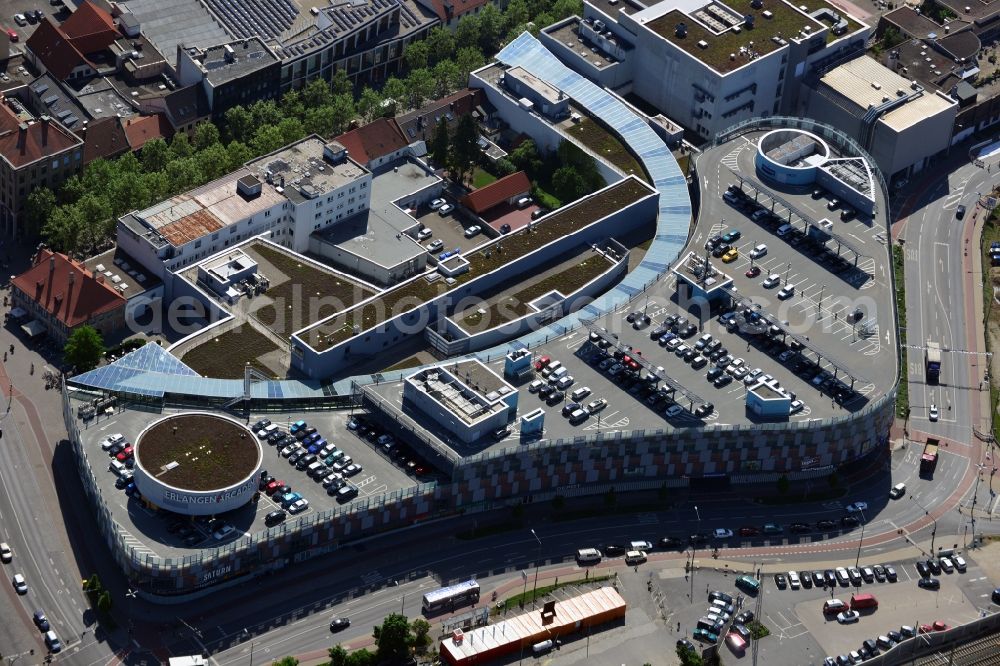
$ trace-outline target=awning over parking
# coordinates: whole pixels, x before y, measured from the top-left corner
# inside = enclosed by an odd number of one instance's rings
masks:
[[[29,337],[34,337],[46,332],[46,328],[44,324],[37,320],[32,320],[22,325],[21,328]]]

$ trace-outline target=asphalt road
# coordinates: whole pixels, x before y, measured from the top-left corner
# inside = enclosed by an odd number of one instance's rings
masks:
[[[982,430],[981,418],[987,416],[974,409],[974,401],[978,402],[986,367],[985,356],[964,352],[975,351],[975,333],[968,325],[978,326],[980,321],[965,296],[979,297],[981,278],[971,279],[971,261],[978,248],[969,246],[966,241],[977,216],[986,212],[976,206],[981,193],[989,192],[1000,179],[996,173],[965,163],[950,174],[942,174],[920,185],[916,199],[910,202],[911,213],[899,236],[904,242],[907,295],[907,372],[911,408],[910,427],[966,443],[971,442],[973,425]],[[925,380],[923,347],[928,340],[939,342],[943,348],[953,351],[943,353],[940,385],[928,385]],[[936,423],[929,421],[928,410],[931,403],[938,406],[941,416]],[[968,211],[963,220],[956,219],[956,208],[963,204]],[[965,151],[954,149],[961,160]]]

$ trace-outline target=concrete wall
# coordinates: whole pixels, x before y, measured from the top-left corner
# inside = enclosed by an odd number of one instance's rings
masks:
[[[479,419],[474,423],[464,422],[448,409],[427,393],[418,389],[409,381],[403,383],[403,401],[413,407],[424,413],[437,424],[448,431],[461,441],[470,444],[480,440],[508,423],[509,417],[509,410],[502,410]]]
[[[787,47],[780,48],[725,75],[721,74],[622,13],[619,20],[637,33],[636,49],[633,53],[633,92],[660,110],[673,120],[707,139],[742,120],[774,114],[776,102],[780,102],[779,88],[781,72],[786,68],[781,59],[787,52]],[[752,102],[753,106],[736,110]],[[734,99],[726,100],[729,95],[735,95]],[[756,83],[755,91],[748,88]]]
[[[468,303],[468,299],[496,288],[505,283],[518,281],[522,275],[555,259],[580,244],[590,244],[602,241],[609,236],[623,233],[656,218],[658,195],[652,194],[599,220],[571,235],[556,240],[515,261],[484,275],[476,277],[457,288],[406,313],[389,318],[378,328],[365,331],[322,352],[316,351],[297,336],[293,336],[292,365],[310,377],[318,378],[331,376],[346,364],[373,357],[401,339],[420,332],[428,325],[458,307]],[[488,244],[477,251],[482,252],[488,249]],[[491,242],[502,242],[504,236]],[[586,205],[585,198],[578,205]],[[413,279],[425,279],[420,275]]]
[[[590,80],[607,89],[615,89],[628,84],[633,80],[633,63],[635,51],[631,50],[627,51],[624,61],[608,63],[601,58],[602,67],[598,68],[549,34],[544,31],[539,33],[539,40],[561,61],[567,66]],[[563,24],[574,22],[576,18],[570,18],[551,27],[557,27]]]
[[[933,94],[952,103],[945,111],[932,116],[926,116],[901,132],[897,132],[880,120],[876,122],[873,139],[869,151],[887,177],[891,178],[895,174],[913,167],[912,172],[916,172],[924,168],[932,157],[947,149],[958,110],[958,104],[942,93],[927,91],[923,94]]]

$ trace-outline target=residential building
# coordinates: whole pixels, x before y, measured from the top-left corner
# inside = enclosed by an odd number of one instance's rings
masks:
[[[220,119],[227,110],[237,105],[248,106],[260,100],[271,99],[278,97],[281,70],[280,61],[260,37],[255,36],[203,49],[196,47],[184,48],[178,44],[177,51],[176,77],[180,86],[201,85],[208,105],[214,120]]]
[[[121,119],[116,117],[108,117],[91,122],[80,132],[84,143],[83,148],[83,162],[84,166],[96,159],[111,159],[129,151],[130,147],[125,128]]]
[[[62,24],[57,25],[48,17],[42,18],[38,26],[25,43],[26,52],[30,62],[37,68],[44,68],[60,80],[85,79],[96,75],[98,65],[88,58],[89,54],[105,50],[120,36],[109,13],[99,7],[91,0],[85,0]]]
[[[494,182],[477,189],[462,197],[461,204],[478,215],[482,215],[483,213],[503,204],[511,205],[516,204],[517,200],[530,194],[531,188],[531,183],[524,171],[520,171],[501,178]]]
[[[368,124],[341,134],[335,140],[338,144],[342,145],[353,158],[373,171],[384,165],[394,162],[404,155],[409,153],[409,143],[393,119],[380,118]]]
[[[371,175],[369,171],[348,157],[340,146],[325,143],[319,136],[313,135],[251,162],[217,180],[185,193],[177,195],[144,210],[130,213],[119,219],[117,237],[118,245],[155,276],[165,280],[167,274],[188,266],[251,237],[267,233],[273,241],[302,253],[309,247],[309,235],[368,208]]]
[[[420,108],[394,117],[396,124],[406,140],[411,143],[421,141],[430,144],[440,120],[444,119],[450,133],[454,131],[459,119],[465,115],[472,115],[478,120],[486,120],[488,103],[481,89],[464,89],[437,100],[429,102]]]
[[[909,175],[926,167],[933,158],[949,146],[958,109],[957,101],[940,91],[927,89],[917,82],[904,78],[866,55],[846,62],[826,72],[815,85],[804,87],[799,114],[836,127],[853,138],[869,153],[886,176]]]
[[[165,114],[160,113],[152,115],[131,118],[124,122],[124,127],[130,148],[134,151],[140,150],[146,142],[157,138],[168,139],[173,135],[173,130]]]
[[[87,324],[106,336],[124,327],[127,300],[101,273],[88,271],[86,266],[65,255],[42,248],[37,252],[29,269],[11,280],[11,295],[13,306],[25,310],[28,322],[24,325],[30,336],[46,332],[55,342],[64,342],[74,330]]]
[[[15,100],[0,98],[0,229],[5,235],[19,237],[37,231],[26,229],[25,204],[31,192],[40,187],[57,188],[61,183],[81,169],[83,162],[83,141],[46,115],[37,118],[28,112]]]

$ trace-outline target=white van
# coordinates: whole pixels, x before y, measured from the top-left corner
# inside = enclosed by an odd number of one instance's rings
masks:
[[[549,383],[555,383],[564,377],[568,375],[568,367],[562,366],[550,373],[549,378]]]
[[[577,562],[581,565],[599,563],[602,559],[602,553],[598,550],[594,548],[585,548],[577,551],[576,558]]]
[[[549,377],[556,371],[563,367],[560,361],[556,360],[552,360],[542,371],[542,375],[545,377]]]
[[[793,228],[791,224],[786,223],[779,227],[776,231],[776,236],[783,237],[792,231]]]
[[[749,254],[752,259],[758,259],[766,255],[768,251],[767,245],[762,243],[757,245],[751,250]]]
[[[116,475],[120,477],[127,469],[126,465],[118,460],[112,459],[109,463],[108,469]]]
[[[646,562],[647,557],[645,552],[632,550],[627,552],[625,556],[625,563],[628,565],[637,565]]]
[[[260,439],[266,439],[270,435],[277,431],[279,426],[276,424],[272,423],[257,432],[257,437]]]
[[[578,402],[589,395],[590,395],[591,391],[589,387],[584,386],[577,389],[572,392],[570,396],[573,402]]]

